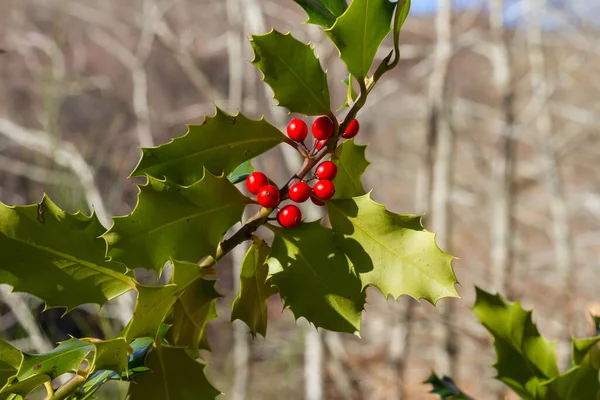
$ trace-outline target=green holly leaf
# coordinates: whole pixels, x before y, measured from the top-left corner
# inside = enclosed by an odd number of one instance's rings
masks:
[[[199,125],[188,125],[188,132],[183,136],[174,139],[170,142],[156,147],[142,149],[142,157],[131,176],[138,176],[146,174],[161,179],[165,179],[183,185],[191,185],[203,177],[205,168],[215,175],[228,175],[234,171],[244,162],[250,160],[285,141],[285,137],[279,130],[262,118],[258,120],[252,120],[239,113],[235,115],[228,114],[217,108],[214,116],[205,118],[204,123]]]
[[[351,75],[350,75],[342,81],[347,86],[347,90],[346,99],[343,105],[339,107],[337,111],[341,111],[342,109],[347,108],[355,101],[358,96],[358,95],[354,88],[353,79]]]
[[[153,269],[159,274],[169,257],[196,263],[205,256],[215,255],[217,246],[228,229],[241,219],[247,200],[232,183],[224,177],[217,177],[205,170],[204,178],[190,186],[181,186],[171,182],[149,177],[146,185],[141,186],[136,207],[129,216],[115,217],[113,226],[104,236],[109,246],[108,255],[114,260],[124,262],[130,269],[139,268]]]
[[[538,396],[534,399],[553,400],[587,399],[594,400],[600,398],[600,385],[598,382],[598,368],[595,368],[587,358],[581,365],[570,369],[566,372],[558,377],[544,384],[543,388],[548,390],[546,391],[541,390],[535,394]]]
[[[425,230],[422,225],[420,216],[406,215],[399,215],[386,210],[384,205],[374,202],[367,194],[359,197],[329,201],[327,205],[332,227],[338,236],[338,244],[348,256],[361,280],[363,286],[372,285],[379,289],[387,299],[390,295],[395,299],[404,294],[408,295],[418,300],[422,298],[434,304],[443,297],[459,297],[454,286],[457,282],[451,264],[453,257],[437,247],[434,234]]]
[[[267,225],[276,234],[268,257],[269,277],[273,285],[277,287],[286,307],[291,309],[296,318],[303,317],[316,326],[329,330],[359,334],[361,315],[366,299],[360,280],[352,271],[346,257],[335,244],[333,231],[322,226],[319,221],[302,224],[294,229],[283,229]]]
[[[189,400],[206,399],[213,399],[221,393],[211,385],[204,374],[204,365],[188,356],[184,348],[159,345],[155,345],[152,351],[147,355],[146,364],[151,372],[135,376],[129,388],[128,400],[166,399]]]
[[[185,290],[174,305],[172,313],[166,322],[170,326],[166,333],[166,339],[170,345],[178,347],[186,347],[188,354],[198,358],[198,348],[210,350],[205,334],[207,323],[218,317],[216,309],[216,299],[222,297],[214,288],[216,281],[212,280],[198,279]]]
[[[361,182],[361,176],[370,164],[365,157],[366,145],[356,145],[353,138],[346,141],[336,149],[330,161],[335,163],[338,168],[338,173],[335,180],[336,191],[333,199],[341,199],[350,198],[363,195],[366,193]]]
[[[270,249],[266,243],[261,239],[255,236],[253,245],[249,249],[242,263],[240,274],[240,292],[234,301],[232,306],[231,321],[238,319],[247,324],[253,336],[258,333],[265,337],[266,335],[268,315],[267,302],[270,297],[278,292],[267,280],[268,272],[268,267],[265,261]]]
[[[176,301],[181,292],[180,288],[174,285],[158,286],[152,286],[138,285],[138,297],[136,302],[135,311],[133,318],[121,334],[128,341],[141,336],[147,336],[155,338],[160,326],[168,312]]]
[[[198,264],[171,260],[173,266],[172,275],[168,285],[160,286],[149,286],[138,284],[138,296],[133,317],[129,324],[119,336],[126,338],[128,342],[138,337],[148,337],[155,338],[163,321],[174,304],[185,291],[189,287],[204,276],[214,273],[214,270],[209,270],[201,268]]]
[[[325,31],[339,50],[340,56],[346,65],[350,74],[359,79],[364,79],[367,75],[372,64],[379,46],[390,31],[393,13],[396,3],[392,3],[388,0],[353,0],[346,11],[338,18],[333,26]]]
[[[398,13],[398,18],[395,18],[396,23],[395,26],[395,31],[399,34],[407,18],[410,11],[411,5],[411,0],[400,0],[396,3],[398,4],[396,8],[396,13]]]
[[[346,0],[293,0],[305,10],[309,18],[306,22],[307,23],[315,24],[330,27],[341,14],[347,9]]]
[[[290,34],[283,34],[275,30],[263,35],[253,35],[250,42],[254,51],[254,59],[252,63],[262,72],[264,81],[271,87],[280,106],[288,108],[290,112],[299,113],[307,115],[322,115],[331,114],[330,107],[330,96],[327,81],[327,76],[321,67],[319,60],[310,46],[299,41]]]
[[[16,378],[19,382],[23,382],[35,376],[42,375],[47,376],[53,379],[67,372],[75,373],[79,368],[90,352],[94,350],[94,346],[89,342],[73,338],[59,343],[59,346],[47,353],[34,355],[23,353],[23,360],[19,368]]]
[[[546,400],[590,399],[597,399],[600,395],[600,382],[599,378],[600,360],[600,335],[595,337],[579,339],[572,339],[572,360],[571,367],[566,372],[544,384],[548,391]]]
[[[248,160],[239,165],[236,169],[227,176],[228,179],[231,183],[236,184],[245,181],[250,174],[255,171],[254,167],[252,165],[250,160]]]
[[[548,391],[544,393],[544,400],[597,399],[600,398],[600,383],[599,379],[600,357],[600,335],[593,338],[577,339],[572,339],[573,355],[573,366],[563,374],[544,383],[542,387]],[[537,398],[542,398],[539,394]]]
[[[21,352],[15,348],[5,341],[0,339],[0,388],[3,388],[6,383],[10,380],[15,377],[22,361],[23,356]]]
[[[40,203],[26,206],[8,206],[0,202],[0,282],[13,286],[15,291],[30,293],[44,300],[48,307],[65,307],[68,311],[82,304],[89,303],[103,304],[107,301],[135,288],[133,280],[125,275],[126,269],[124,265],[105,260],[106,245],[103,240],[98,238],[105,230],[95,215],[87,216],[80,213],[70,214],[63,211],[45,195]]]
[[[497,356],[495,367],[498,373],[496,378],[512,388],[518,394],[525,399],[541,399],[545,397],[539,397],[542,383],[558,376],[559,374],[555,352],[555,342],[548,341],[541,336],[531,317],[532,312],[522,309],[518,303],[508,302],[499,295],[492,295],[476,287],[477,296],[472,311],[493,337]]]
[[[436,375],[433,371],[430,377],[423,383],[432,385],[432,389],[430,393],[434,394],[443,400],[474,400],[467,395],[461,390],[458,387],[452,379],[451,377],[445,376],[441,378]]]
[[[107,340],[96,340],[88,338],[81,340],[90,342],[94,347],[94,354],[89,371],[88,376],[93,373],[100,370],[107,370],[116,372],[120,375],[123,371],[127,370],[127,364],[129,345],[125,339],[121,337]]]

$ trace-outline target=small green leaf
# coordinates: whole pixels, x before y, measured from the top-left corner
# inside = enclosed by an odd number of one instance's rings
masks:
[[[339,17],[331,28],[325,31],[339,50],[340,56],[346,65],[350,73],[358,79],[364,79],[367,75],[372,64],[379,46],[391,29],[392,18],[396,4],[386,0],[353,0],[344,14]]]
[[[322,226],[319,221],[302,224],[295,229],[283,229],[268,225],[275,235],[268,260],[269,274],[272,284],[278,288],[285,306],[291,309],[296,318],[303,317],[318,327],[334,331],[359,334],[361,315],[366,299],[359,279],[351,270],[346,257],[335,245],[333,231]]]
[[[39,204],[12,207],[0,203],[0,269],[0,282],[13,286],[15,291],[27,292],[44,300],[48,307],[65,307],[68,311],[84,303],[102,304],[134,288],[133,280],[125,275],[126,267],[118,263],[105,261],[106,243],[98,237],[106,230],[94,215],[87,217],[81,213],[70,214],[63,211],[45,195]]]
[[[265,262],[270,249],[266,243],[258,237],[254,237],[254,243],[249,249],[242,263],[240,274],[240,292],[234,301],[232,306],[231,321],[238,319],[246,323],[254,337],[258,333],[264,337],[266,336],[268,313],[267,302],[270,297],[278,292],[267,280],[268,272],[268,267]]]
[[[251,44],[254,51],[254,58],[252,62],[263,74],[263,80],[271,87],[280,106],[288,108],[290,112],[299,113],[307,115],[322,115],[331,114],[330,107],[330,96],[327,81],[327,76],[310,46],[299,41],[290,34],[283,34],[275,30],[263,35],[252,35]]]
[[[336,192],[333,199],[341,199],[350,198],[364,195],[366,193],[361,182],[361,176],[370,164],[365,157],[366,145],[356,145],[354,139],[350,139],[337,148],[330,161],[335,163],[338,168],[338,173],[335,180]]]
[[[596,334],[596,335],[600,335],[600,316],[592,316],[593,321],[594,323]]]
[[[293,0],[305,10],[309,18],[306,22],[309,23],[330,27],[341,14],[347,9],[346,0]]]
[[[433,372],[428,379],[423,383],[432,385],[432,389],[430,393],[434,394],[443,400],[473,400],[473,399],[460,390],[453,380],[447,376],[440,378]]]
[[[184,348],[158,345],[147,355],[146,364],[151,372],[138,375],[133,379],[134,383],[129,386],[128,400],[137,400],[160,399],[184,400],[213,399],[221,393],[211,385],[205,376],[203,371],[205,366],[189,357]]]
[[[580,365],[585,357],[589,352],[600,340],[600,336],[595,336],[595,337],[579,339],[572,339],[572,365],[575,366]]]
[[[131,176],[149,175],[159,179],[165,179],[183,185],[191,185],[203,177],[205,168],[215,175],[228,175],[244,162],[250,160],[283,142],[286,138],[279,130],[262,118],[258,120],[250,120],[240,113],[233,115],[228,114],[217,108],[214,116],[205,118],[204,124],[198,125],[188,125],[188,132],[183,136],[174,139],[170,142],[156,147],[142,149],[142,158]]]
[[[512,388],[518,394],[525,399],[536,399],[545,397],[537,397],[542,383],[559,375],[555,352],[555,342],[550,342],[543,338],[532,321],[531,311],[525,311],[518,303],[508,302],[499,295],[492,295],[476,287],[477,297],[472,310],[475,315],[494,338],[494,344],[497,355],[497,360],[495,364],[498,374],[496,378]]]
[[[145,362],[146,356],[152,347],[154,342],[153,338],[148,337],[144,338],[138,338],[132,341],[130,346],[134,352],[128,356],[128,364],[129,372],[128,376],[131,376],[131,372],[135,369],[139,370],[140,369],[145,367]]]
[[[172,275],[169,284],[162,286],[149,286],[138,284],[138,297],[135,308],[134,315],[128,326],[122,332],[121,337],[126,337],[128,342],[138,337],[148,337],[155,338],[164,319],[171,308],[188,287],[196,281],[206,275],[211,274],[209,270],[203,269],[197,264],[172,260],[173,268]]]
[[[146,185],[141,186],[136,207],[129,216],[115,217],[113,226],[104,236],[109,246],[108,254],[112,259],[123,262],[131,269],[140,268],[152,269],[160,273],[165,263],[170,257],[184,261],[197,262],[205,256],[215,255],[217,246],[228,229],[241,219],[246,203],[246,199],[233,184],[223,177],[217,177],[205,170],[205,175],[201,180],[188,187],[150,177]]]
[[[130,345],[134,353],[127,356],[127,370],[121,374],[106,370],[101,370],[93,373],[79,389],[74,400],[84,400],[95,399],[94,394],[101,386],[109,380],[131,380],[136,374],[149,372],[149,370],[145,365],[145,361],[147,353],[152,347],[154,342],[152,338],[137,338]]]
[[[81,339],[90,342],[94,345],[94,356],[89,371],[88,375],[100,370],[108,370],[116,372],[120,375],[123,371],[127,370],[127,363],[129,344],[124,338],[119,337],[107,340],[99,340]]]
[[[342,81],[346,84],[347,88],[346,100],[345,101],[343,105],[339,107],[340,108],[336,111],[341,111],[342,109],[350,107],[350,106],[356,99],[358,95],[354,88],[353,80],[352,75],[350,75]]]
[[[205,332],[208,322],[218,317],[216,309],[216,299],[222,297],[215,289],[215,280],[198,279],[185,290],[173,307],[173,312],[166,322],[170,326],[166,334],[166,338],[169,344],[178,347],[185,347],[190,355],[198,358],[198,348],[210,350],[206,337]]]
[[[245,180],[251,173],[255,171],[254,167],[252,165],[250,160],[248,160],[239,165],[236,169],[227,176],[228,179],[231,183],[236,184],[241,182]]]
[[[411,5],[411,0],[398,0],[396,9],[396,13],[398,13],[398,18],[395,19],[396,22],[395,27],[396,32],[400,33],[401,29],[405,22],[407,18],[410,11]]]
[[[367,194],[359,197],[329,201],[327,205],[332,226],[338,236],[338,244],[350,259],[364,286],[372,285],[379,289],[386,298],[391,295],[396,299],[404,293],[418,300],[422,298],[434,304],[440,299],[446,297],[458,297],[455,287],[456,279],[451,264],[453,257],[439,249],[435,242],[435,235],[422,227],[420,216],[394,214],[386,209],[384,205],[375,202]]]

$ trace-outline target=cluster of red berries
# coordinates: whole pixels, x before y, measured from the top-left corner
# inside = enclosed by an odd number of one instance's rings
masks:
[[[326,116],[321,116],[315,119],[311,127],[313,135],[317,141],[316,148],[317,151],[321,149],[332,135],[334,131],[334,126],[332,121]],[[298,118],[294,118],[289,123],[287,127],[288,136],[293,140],[297,142],[303,142],[308,135],[308,126],[304,121]],[[359,131],[359,125],[358,120],[354,119],[349,123],[342,136],[345,139],[349,139],[355,137]]]
[[[332,161],[324,161],[317,166],[315,173],[316,183],[311,187],[308,183],[301,181],[294,183],[290,188],[288,194],[291,201],[301,204],[309,199],[317,206],[325,206],[324,201],[331,199],[335,193],[335,187],[332,182],[337,174],[337,167]],[[263,208],[274,208],[280,203],[281,197],[278,188],[270,183],[266,175],[260,172],[254,172],[246,178],[246,187],[249,192],[257,196],[256,200]],[[312,125],[312,134],[318,142],[316,146],[317,151],[324,146],[327,141],[333,134],[334,126],[331,120],[325,116],[316,118]],[[290,204],[281,208],[277,215],[277,220],[282,227],[291,228],[299,225],[302,219],[302,212],[296,205]],[[303,142],[308,134],[308,128],[305,122],[295,117],[289,123],[287,129],[288,136],[294,141]],[[342,136],[344,138],[352,138],[358,134],[359,126],[357,120],[352,120]]]

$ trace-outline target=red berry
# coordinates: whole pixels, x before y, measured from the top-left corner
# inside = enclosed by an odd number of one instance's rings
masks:
[[[321,200],[328,200],[332,198],[335,193],[335,187],[331,181],[327,180],[320,180],[314,185],[313,190],[314,194]]]
[[[347,139],[355,137],[358,134],[360,126],[359,122],[355,119],[352,119],[346,128],[345,131],[342,136],[343,138]]]
[[[325,140],[330,138],[334,130],[334,126],[331,120],[326,116],[323,116],[316,118],[312,125],[312,132],[314,137],[319,140]]]
[[[306,183],[301,181],[296,183],[292,185],[289,191],[289,196],[292,201],[299,203],[305,202],[310,196],[311,192],[311,187]]]
[[[263,207],[268,208],[274,208],[278,204],[280,199],[280,195],[279,191],[276,187],[271,185],[263,186],[258,193],[257,198],[258,203]]]
[[[249,192],[255,195],[258,194],[259,190],[264,186],[268,185],[269,183],[268,179],[264,173],[258,172],[253,172],[247,177],[246,182],[246,186]]]
[[[337,173],[337,166],[333,162],[329,161],[325,161],[318,166],[315,173],[318,179],[325,180],[332,180],[336,177]]]
[[[285,205],[279,212],[277,216],[277,221],[278,219],[279,224],[286,228],[292,228],[300,224],[302,217],[301,210],[297,206],[293,205]]]
[[[318,206],[325,206],[325,203],[320,200],[314,196],[311,196],[310,200],[311,198],[312,203]]]
[[[327,142],[327,140],[321,140],[317,142],[316,149],[318,151],[322,149]]]
[[[301,142],[305,140],[308,134],[308,128],[306,123],[302,120],[298,118],[294,118],[288,123],[287,130],[288,136],[293,140],[297,142]]]

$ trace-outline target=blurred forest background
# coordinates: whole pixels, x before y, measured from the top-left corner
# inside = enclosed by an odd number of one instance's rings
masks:
[[[493,380],[494,351],[490,338],[471,313],[475,283],[531,307],[542,334],[558,340],[559,359],[564,367],[569,359],[568,336],[591,334],[590,313],[600,311],[598,272],[600,268],[600,31],[593,3],[534,0],[472,2],[439,0],[425,13],[425,1],[413,0],[415,7],[403,30],[400,66],[382,79],[358,117],[363,128],[356,141],[370,144],[366,156],[372,163],[365,176],[365,187],[374,188],[373,197],[398,214],[427,213],[424,222],[442,248],[459,257],[454,263],[462,300],[441,300],[437,308],[406,298],[386,301],[377,290],[369,290],[361,337],[317,331],[282,309],[279,298],[270,299],[268,338],[252,338],[244,324],[229,323],[229,308],[238,288],[235,263],[243,256],[243,248],[219,264],[220,318],[209,324],[209,378],[231,399],[430,399],[425,381],[431,371],[451,375],[465,391],[477,399],[516,398]],[[266,118],[283,129],[291,116],[273,105],[272,94],[252,65],[248,35],[265,33],[273,27],[313,43],[328,76],[335,108],[343,103],[345,69],[332,45],[316,26],[301,24],[307,17],[292,0],[0,0],[0,201],[12,205],[38,202],[44,190],[68,211],[95,209],[107,227],[110,216],[128,214],[136,203],[136,182],[126,179],[142,154],[137,147],[158,145],[186,132],[185,123],[199,123],[214,112],[214,104],[233,114],[239,107],[247,116]],[[134,298],[124,296],[102,307],[81,307],[59,320],[62,310],[41,311],[40,301],[0,287],[0,336],[25,352],[47,351],[69,335],[107,337],[117,334],[131,315]],[[283,184],[299,160],[281,147],[266,154],[255,165]],[[126,383],[111,383],[102,392],[105,399],[124,399]],[[138,275],[145,283],[157,278]]]

